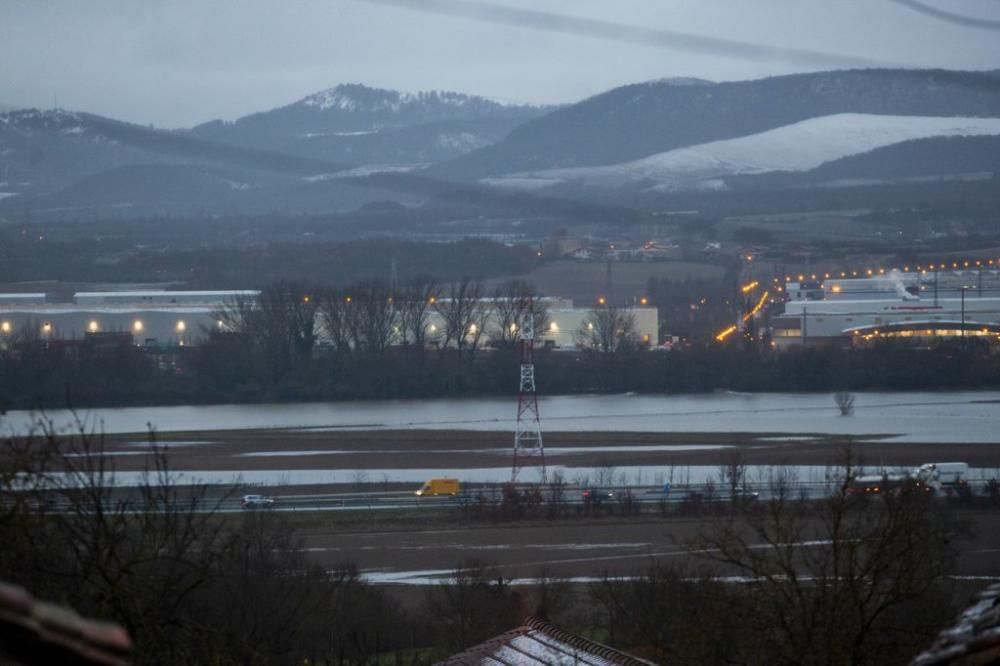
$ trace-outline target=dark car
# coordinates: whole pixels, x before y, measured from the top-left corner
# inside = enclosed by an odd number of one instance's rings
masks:
[[[583,490],[582,495],[583,503],[600,504],[607,500],[613,500],[615,497],[614,491],[596,488],[588,488]]]

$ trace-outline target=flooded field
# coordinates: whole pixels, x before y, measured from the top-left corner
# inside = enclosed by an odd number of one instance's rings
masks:
[[[599,395],[543,397],[539,399],[543,430],[579,432],[746,433],[847,435],[864,438],[888,438],[900,442],[946,443],[950,442],[997,443],[1000,439],[1000,391],[975,392],[885,392],[857,394],[853,416],[840,416],[831,394],[746,394],[726,392],[701,395]],[[274,429],[299,430],[315,432],[351,430],[444,430],[513,431],[515,412],[513,399],[481,399],[156,407],[87,410],[79,413],[87,429],[108,433],[145,433],[150,427],[160,433]],[[0,423],[7,432],[26,433],[39,415],[21,411],[8,413]],[[73,415],[63,410],[44,414],[56,429],[72,429]]]

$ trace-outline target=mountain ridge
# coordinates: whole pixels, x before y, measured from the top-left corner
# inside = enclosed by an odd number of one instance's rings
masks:
[[[681,86],[655,81],[618,87],[524,123],[500,142],[434,167],[431,172],[446,178],[475,179],[545,169],[603,165],[629,161],[677,148],[753,134],[819,116],[840,113],[862,113],[904,115],[965,115],[1000,116],[1000,70],[977,72],[917,69],[859,69],[784,75],[753,80]]]

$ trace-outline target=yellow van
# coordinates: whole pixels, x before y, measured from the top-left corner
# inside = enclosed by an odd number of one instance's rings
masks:
[[[455,496],[459,493],[460,487],[459,480],[454,478],[435,478],[427,481],[415,494],[418,496],[429,496],[448,495]]]

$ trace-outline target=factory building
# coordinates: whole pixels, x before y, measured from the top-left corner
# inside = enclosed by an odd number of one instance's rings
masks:
[[[255,298],[260,292],[249,290],[231,291],[155,291],[77,292],[70,303],[47,302],[46,294],[0,294],[0,346],[16,338],[34,338],[46,340],[72,340],[100,334],[129,333],[137,345],[165,347],[197,345],[222,326],[216,314],[236,298]],[[585,325],[590,309],[574,308],[571,299],[544,298],[549,322],[535,334],[539,344],[564,349],[574,349],[577,332]],[[655,346],[658,340],[658,314],[654,307],[629,308],[639,339],[644,344]],[[428,340],[432,343],[440,339],[445,323],[439,312],[428,310]],[[496,321],[489,320],[482,343],[488,345],[490,331],[495,330]],[[326,336],[317,316],[317,342],[322,346]]]
[[[255,297],[258,291],[124,291],[120,292],[77,292],[70,303],[48,303],[45,294],[0,294],[0,343],[15,337],[61,340],[81,339],[89,335],[109,333],[130,333],[137,344],[161,346],[181,346],[201,342],[219,323],[213,315],[228,302],[237,297]]]
[[[894,272],[887,275],[861,279],[831,279],[821,283],[791,282],[786,284],[787,299],[782,313],[771,316],[770,329],[773,341],[779,347],[809,344],[836,343],[854,344],[884,337],[916,338],[971,337],[998,340],[1000,335],[1000,274],[996,271],[962,271],[907,273]]]

